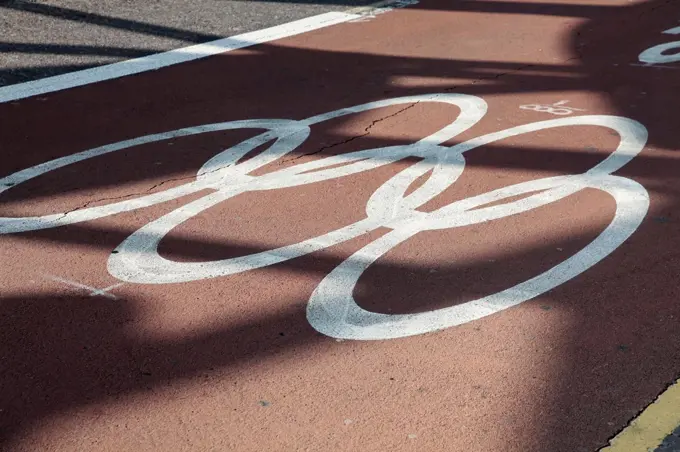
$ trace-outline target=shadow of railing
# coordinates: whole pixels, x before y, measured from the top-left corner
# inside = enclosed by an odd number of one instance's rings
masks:
[[[484,96],[531,93],[554,96],[566,92],[588,92],[603,99],[616,114],[643,122],[650,132],[648,149],[620,173],[641,182],[652,194],[651,213],[639,231],[614,254],[575,280],[548,293],[540,302],[570,313],[574,327],[564,332],[551,357],[559,356],[560,380],[550,384],[550,400],[533,400],[537,414],[527,416],[541,428],[525,450],[576,450],[584,444],[597,447],[677,373],[680,333],[672,319],[680,315],[673,275],[679,258],[673,245],[678,231],[674,216],[678,206],[678,133],[673,114],[680,92],[675,70],[633,66],[640,52],[659,40],[680,14],[680,4],[654,0],[628,6],[479,1],[423,2],[412,8],[448,11],[580,17],[586,21],[572,31],[568,45],[574,57],[563,63],[482,61],[378,55],[264,44],[251,50],[167,69],[163,85],[152,73],[108,83],[116,92],[94,86],[48,96],[51,100],[29,99],[4,108],[13,113],[3,121],[7,133],[2,175],[91,147],[156,132],[219,121],[261,117],[300,118],[373,100],[433,92],[426,84],[395,85],[395,78],[422,77],[439,80],[435,90]],[[275,300],[283,308],[193,331],[182,337],[150,340],[136,338],[129,331],[147,300],[133,296],[111,303],[93,303],[90,297],[36,292],[3,294],[0,303],[0,352],[5,370],[0,376],[2,392],[0,426],[7,445],[33,424],[77,407],[113,400],[174,382],[188,381],[206,374],[216,379],[250,362],[278,356],[295,361],[303,353],[322,353],[340,345],[316,333],[305,321],[304,308],[310,293],[301,293],[300,298]],[[548,269],[566,253],[578,251],[598,234],[602,225],[594,220],[572,235],[550,237],[541,244],[518,243],[513,252],[500,252],[494,260],[469,258],[436,267],[386,258],[365,275],[356,291],[359,304],[375,312],[421,312],[469,300]],[[101,161],[109,171],[78,172],[63,184],[38,182],[27,189],[9,191],[2,202],[7,205],[48,201],[76,193],[89,198],[93,192],[125,197],[125,191],[172,178],[192,178],[198,166],[221,149],[221,136],[216,135],[190,154],[191,145],[161,166],[155,166],[161,146],[129,163],[131,153]],[[590,164],[599,150],[576,150],[563,143],[553,148],[499,144],[486,146],[483,158],[470,157],[468,168],[518,170],[533,174],[559,170],[569,172]],[[368,134],[358,139],[349,131],[357,118],[343,118],[318,131],[292,155],[320,157],[362,149],[409,143],[409,139]],[[21,233],[11,238],[15,242],[63,244],[74,250],[112,250],[133,231],[80,223],[59,229]],[[206,240],[199,236],[171,235],[162,244],[163,255],[180,260],[210,260],[258,252],[265,248],[246,241]],[[216,37],[131,21],[122,21],[62,8],[22,3],[21,7],[42,14],[196,42]],[[342,262],[357,245],[341,250],[330,249],[273,266],[264,271],[285,275],[310,275],[316,282]],[[88,52],[115,55],[135,49],[35,47],[9,44],[6,51]],[[267,65],[279,68],[280,83],[272,87]],[[92,107],[110,106],[104,118],[91,118]],[[621,27],[638,23],[643,16],[645,24],[622,36]],[[618,345],[634,343],[634,353],[624,355]],[[73,111],[65,112],[61,100],[73,97]],[[589,431],[574,432],[573,426],[589,425]],[[229,139],[252,136],[245,130]],[[462,370],[462,363],[448,363],[453,369]],[[195,83],[196,73],[204,74],[200,85]],[[305,89],[281,90],[301,84]],[[597,395],[597,405],[585,399]],[[414,302],[417,293],[428,293]],[[252,100],[275,99],[271,103]]]

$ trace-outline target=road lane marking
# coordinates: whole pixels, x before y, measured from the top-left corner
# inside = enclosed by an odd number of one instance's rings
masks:
[[[357,14],[338,12],[330,12],[268,28],[208,42],[97,67],[13,85],[0,88],[0,103],[8,102],[67,89],[154,70],[219,54],[297,35],[353,20],[362,17]]]
[[[363,19],[418,3],[418,0],[385,0],[352,9],[345,12],[330,12],[263,29],[199,44],[96,67],[22,83],[0,87],[0,104],[39,95],[141,73],[253,46],[293,36],[339,24]]]

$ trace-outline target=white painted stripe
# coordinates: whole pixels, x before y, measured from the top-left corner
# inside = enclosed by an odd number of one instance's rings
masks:
[[[160,68],[199,59],[280,39],[327,27],[359,18],[361,15],[338,12],[331,12],[260,30],[221,39],[206,43],[191,46],[98,67],[13,85],[0,88],[0,103],[7,102],[62,90],[148,71],[156,70]]]

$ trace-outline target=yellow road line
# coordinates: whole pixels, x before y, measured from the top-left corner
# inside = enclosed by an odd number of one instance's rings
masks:
[[[680,425],[680,380],[678,380],[663,393],[620,433],[612,439],[609,446],[599,450],[601,452],[643,452],[654,451],[663,441],[669,435]]]

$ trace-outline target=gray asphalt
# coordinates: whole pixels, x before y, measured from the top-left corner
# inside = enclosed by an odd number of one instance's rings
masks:
[[[268,1],[192,0],[54,0],[50,1],[0,0],[0,87],[105,64],[264,28],[330,11],[340,11],[376,2],[374,0],[280,0]]]
[[[671,434],[666,437],[662,443],[654,452],[680,452],[680,425]]]

